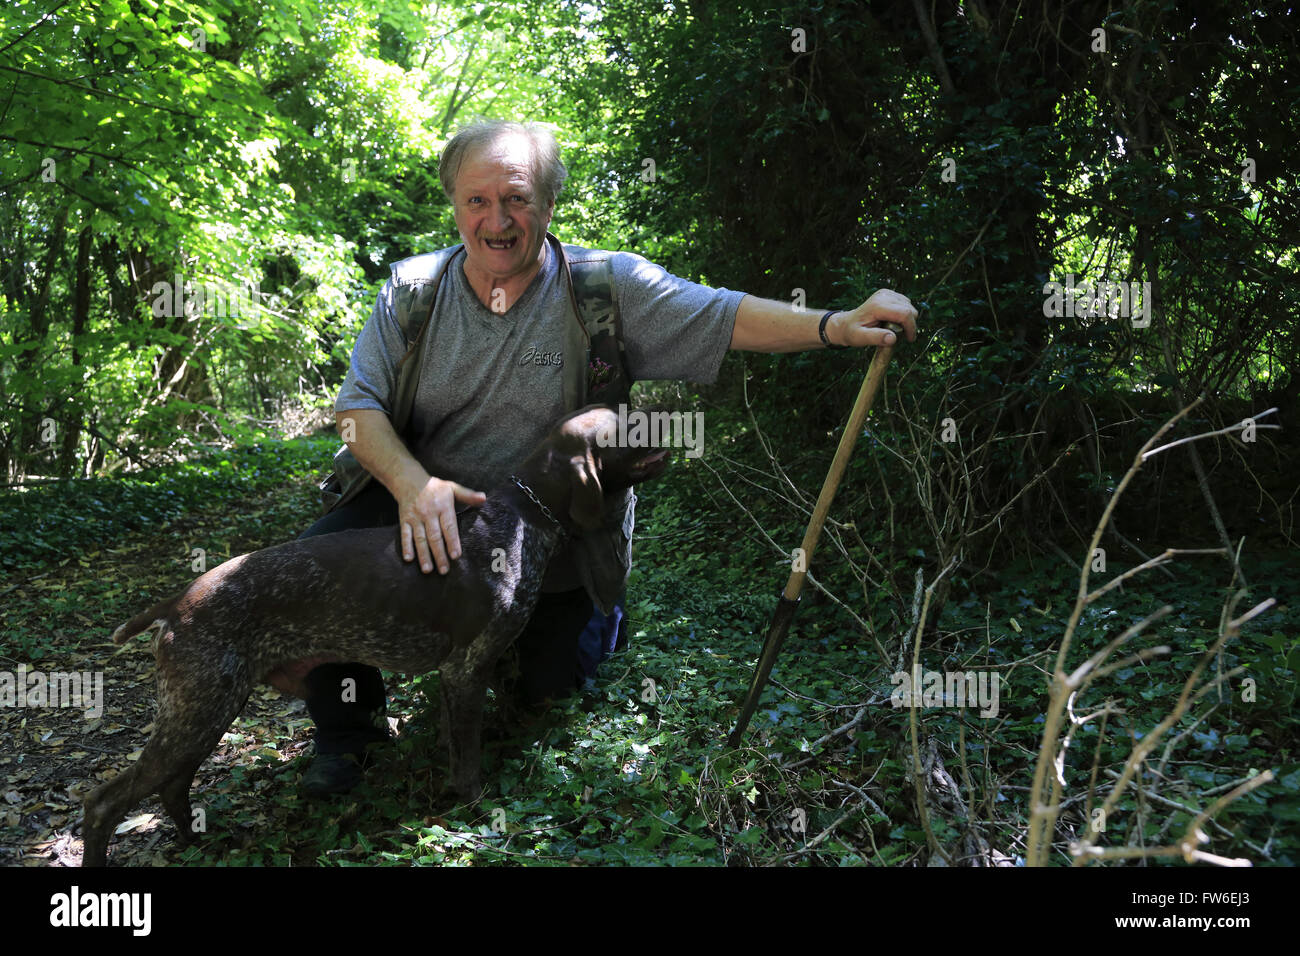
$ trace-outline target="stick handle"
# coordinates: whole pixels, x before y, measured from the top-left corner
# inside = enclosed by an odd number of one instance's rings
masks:
[[[779,600],[768,629],[762,653],[753,675],[734,729],[728,738],[728,744],[733,747],[739,746],[749,722],[757,708],[761,693],[767,682],[783,643],[798,604],[797,600],[790,600],[782,596]]]
[[[859,392],[816,503],[810,522],[806,529],[801,545],[803,554],[802,569],[792,571],[782,595],[792,602],[799,597],[829,510],[860,433],[878,392],[893,350],[891,345],[878,347]]]
[[[743,702],[740,715],[728,741],[730,746],[739,746],[781,649],[797,607],[804,581],[827,514],[860,432],[880,387],[894,346],[879,346],[856,400],[802,541],[803,556],[802,569],[792,572],[769,626],[760,659]],[[899,329],[893,329],[897,337]]]

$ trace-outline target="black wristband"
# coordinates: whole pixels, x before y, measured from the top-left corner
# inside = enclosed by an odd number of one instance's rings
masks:
[[[850,346],[837,345],[830,342],[826,334],[826,325],[829,318],[839,310],[832,309],[827,311],[822,317],[819,325],[818,334],[823,344],[829,349],[845,349]]]

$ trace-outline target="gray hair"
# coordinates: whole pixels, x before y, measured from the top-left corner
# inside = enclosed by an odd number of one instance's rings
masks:
[[[444,148],[438,168],[442,188],[449,199],[454,198],[455,183],[461,167],[467,157],[507,136],[522,135],[530,141],[533,185],[543,206],[549,206],[558,195],[568,175],[568,171],[561,160],[558,145],[550,128],[542,123],[522,123],[498,120],[477,120],[458,130]]]

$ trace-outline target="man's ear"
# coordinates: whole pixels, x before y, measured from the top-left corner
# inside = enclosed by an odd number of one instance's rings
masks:
[[[571,457],[571,500],[569,512],[572,519],[581,529],[592,532],[602,525],[604,507],[603,492],[596,471],[594,457],[589,448],[585,454]]]

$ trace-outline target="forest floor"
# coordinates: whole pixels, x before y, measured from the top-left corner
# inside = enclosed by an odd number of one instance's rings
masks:
[[[310,751],[310,725],[301,702],[260,687],[193,782],[193,805],[204,810],[207,832],[197,845],[183,848],[155,798],[132,810],[111,843],[112,864],[318,865],[411,863],[569,865],[912,865],[934,859],[930,834],[955,862],[1015,865],[1023,851],[1024,802],[1041,734],[1045,679],[1078,583],[1073,571],[1051,561],[1005,569],[986,595],[954,595],[925,666],[996,666],[1005,683],[999,715],[984,721],[968,709],[926,708],[920,728],[930,818],[917,818],[907,713],[890,707],[891,669],[837,608],[810,592],[743,747],[724,742],[755,663],[781,574],[755,576],[756,560],[732,520],[684,521],[692,492],[661,482],[639,508],[637,565],[629,585],[632,645],[609,660],[589,689],[526,726],[504,723],[490,711],[485,767],[490,796],[473,808],[443,794],[446,759],[436,740],[437,675],[389,680],[389,715],[398,739],[378,752],[364,783],[348,797],[309,802],[296,787]],[[272,445],[141,489],[119,482],[1,505],[13,563],[0,598],[0,668],[102,674],[104,713],[90,717],[74,707],[0,707],[0,866],[76,865],[81,857],[80,802],[85,793],[138,758],[154,717],[155,691],[147,640],[111,643],[114,627],[192,580],[192,548],[206,547],[209,563],[293,537],[316,516],[312,479],[331,442]],[[1216,853],[1294,865],[1300,804],[1293,715],[1300,587],[1281,554],[1256,556],[1251,577],[1280,600],[1278,611],[1226,650],[1220,666],[1244,665],[1258,681],[1258,702],[1242,703],[1235,689],[1177,725],[1175,740],[1111,822],[1115,840],[1157,842],[1177,833],[1213,793],[1270,767],[1279,777],[1219,814],[1209,828]],[[1121,590],[1081,622],[1077,660],[1160,603],[1178,606],[1160,640],[1175,644],[1170,657],[1119,670],[1105,693],[1126,706],[1109,735],[1092,724],[1079,727],[1061,828],[1079,831],[1088,821],[1082,790],[1091,773],[1120,767],[1128,746],[1159,719],[1198,656],[1213,641],[1223,596],[1195,574]]]

